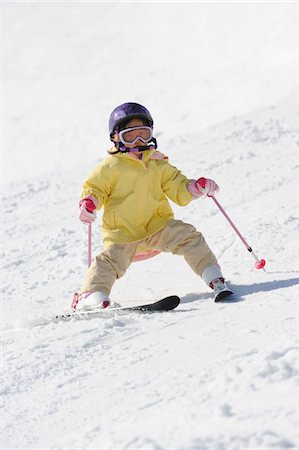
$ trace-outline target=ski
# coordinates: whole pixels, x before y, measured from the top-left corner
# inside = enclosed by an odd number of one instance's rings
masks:
[[[230,297],[235,294],[232,291],[228,290],[223,290],[216,295],[214,299],[215,302],[221,302],[227,300],[229,300],[229,296]]]
[[[147,312],[160,312],[169,311],[174,309],[178,306],[180,302],[180,298],[176,295],[172,295],[164,298],[160,300],[153,303],[137,305],[138,306],[119,306],[93,310],[78,310],[80,311],[74,310],[66,311],[65,313],[60,315],[56,315],[56,320],[60,320],[65,321],[69,320],[73,318],[83,318],[87,316],[99,316],[108,312],[120,311],[127,311],[132,312],[136,311]]]

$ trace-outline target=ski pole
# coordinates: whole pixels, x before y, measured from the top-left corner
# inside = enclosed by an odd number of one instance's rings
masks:
[[[214,196],[210,196],[214,201],[215,203],[226,218],[243,243],[247,249],[252,255],[255,260],[256,260],[255,267],[258,269],[262,269],[265,271],[264,267],[266,263],[267,262],[263,259],[259,259],[240,232],[232,221],[218,201]]]
[[[245,239],[232,221],[218,201],[214,196],[212,196],[208,195],[208,197],[212,198],[215,203],[219,209],[228,221],[245,246],[247,249],[251,254],[255,260],[256,261],[255,266],[258,269],[262,269],[265,271],[264,267],[266,263],[267,262],[263,259],[259,259],[255,253]],[[200,178],[198,181],[200,185],[204,188],[205,188],[205,178]]]
[[[88,226],[88,267],[90,267],[92,259],[92,223],[89,223]]]

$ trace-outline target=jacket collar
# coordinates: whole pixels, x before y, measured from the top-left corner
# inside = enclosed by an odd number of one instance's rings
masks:
[[[160,154],[160,152],[157,152],[155,149],[149,150],[144,151],[142,155],[142,159],[139,159],[137,155],[133,152],[125,153],[118,153],[114,154],[112,153],[118,149],[114,147],[109,150],[110,155],[114,157],[124,158],[129,159],[133,159],[142,162],[146,162],[150,159],[164,159],[162,158],[157,158],[155,154]]]

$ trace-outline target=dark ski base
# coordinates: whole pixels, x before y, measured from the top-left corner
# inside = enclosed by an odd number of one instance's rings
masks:
[[[121,306],[113,308],[95,310],[77,311],[75,310],[56,316],[56,320],[61,320],[65,321],[74,318],[82,318],[86,316],[95,316],[103,314],[106,312],[117,311],[117,310],[126,311],[156,312],[170,311],[176,308],[180,303],[180,298],[175,295],[164,298],[156,302],[150,304],[146,304],[129,307],[125,307]]]
[[[178,306],[180,302],[180,298],[178,296],[172,295],[174,296],[169,296],[151,304],[141,305],[140,306],[126,307],[122,308],[122,309],[134,311],[169,311],[174,309]]]
[[[226,290],[221,292],[216,296],[214,300],[215,302],[219,302],[224,301],[230,299],[228,298],[234,294],[232,291]]]

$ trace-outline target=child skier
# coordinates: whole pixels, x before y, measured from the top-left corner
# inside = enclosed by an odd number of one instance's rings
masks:
[[[232,294],[225,282],[216,258],[206,243],[202,234],[191,225],[175,219],[167,197],[180,206],[188,205],[193,199],[204,198],[215,194],[220,189],[213,180],[202,178],[198,180],[189,179],[168,162],[168,158],[157,150],[157,143],[153,135],[153,119],[149,111],[143,106],[137,103],[125,103],[113,109],[109,122],[110,139],[115,145],[109,151],[110,155],[94,169],[84,183],[80,204],[80,220],[84,223],[92,223],[96,217],[95,211],[103,206],[102,231],[105,250],[95,257],[86,274],[80,292],[75,294],[72,305],[74,309],[104,308],[111,305],[109,295],[115,280],[123,276],[132,262],[149,258],[163,252],[170,252],[177,255],[182,255],[191,268],[214,290],[216,302]]]

